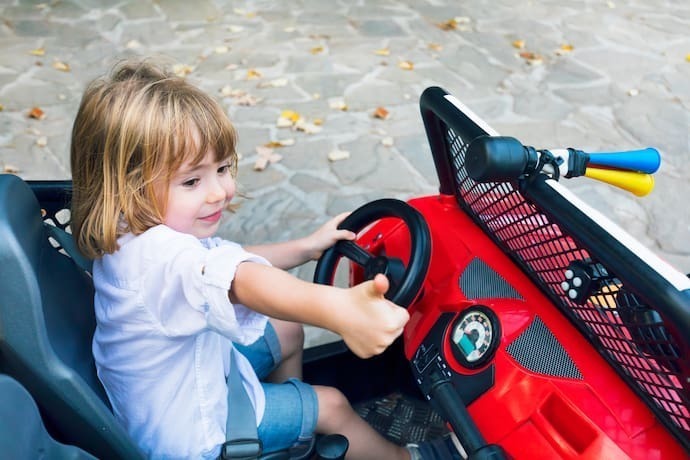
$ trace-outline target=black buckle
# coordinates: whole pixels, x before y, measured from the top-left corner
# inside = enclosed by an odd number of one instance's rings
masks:
[[[263,448],[261,440],[257,439],[236,439],[234,440],[227,441],[221,446],[220,459],[225,460],[244,460],[257,459],[262,453]]]

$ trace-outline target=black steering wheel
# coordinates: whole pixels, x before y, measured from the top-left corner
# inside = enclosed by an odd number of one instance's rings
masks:
[[[322,254],[315,269],[314,282],[321,284],[333,284],[337,262],[343,256],[363,267],[365,280],[373,279],[377,273],[386,274],[391,286],[384,297],[401,306],[408,307],[418,294],[428,271],[431,254],[431,239],[428,227],[422,215],[406,202],[395,199],[380,199],[369,203],[352,212],[347,218],[342,221],[339,227],[357,233],[375,221],[388,217],[400,218],[405,224],[410,234],[410,255],[406,268],[400,259],[381,255],[375,256],[351,241],[341,240]]]

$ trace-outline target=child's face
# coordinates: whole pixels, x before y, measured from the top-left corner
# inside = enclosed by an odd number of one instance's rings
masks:
[[[235,191],[235,182],[232,176],[229,159],[218,163],[214,159],[214,151],[208,151],[201,163],[195,165],[185,162],[172,177],[168,187],[166,210],[163,220],[164,224],[177,231],[193,235],[200,239],[212,236],[218,229],[222,212],[226,205],[233,198]]]

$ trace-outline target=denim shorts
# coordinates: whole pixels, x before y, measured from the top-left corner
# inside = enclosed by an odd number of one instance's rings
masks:
[[[294,447],[298,448],[311,442],[316,425],[318,414],[318,403],[315,391],[311,386],[296,379],[291,379],[281,384],[266,383],[262,381],[262,386],[265,394],[266,402],[264,414],[258,429],[258,435],[263,445],[263,452],[269,452]],[[246,346],[235,344],[235,348],[243,354],[250,362],[260,380],[265,379],[277,366],[281,359],[280,344],[276,333],[271,324],[267,323],[263,336],[250,345]]]

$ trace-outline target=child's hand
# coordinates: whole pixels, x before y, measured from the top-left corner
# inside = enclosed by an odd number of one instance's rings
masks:
[[[340,223],[351,213],[347,212],[338,215],[329,220],[313,233],[305,238],[310,249],[310,259],[315,260],[319,259],[325,250],[331,247],[339,240],[355,240],[356,234],[351,231],[337,228]]]
[[[406,309],[398,306],[383,297],[389,287],[389,282],[385,275],[378,274],[374,279],[350,288],[346,292],[352,296],[345,307],[349,311],[344,315],[347,319],[338,332],[353,353],[360,357],[365,358],[382,353],[402,332],[405,325],[409,319],[409,315]]]

